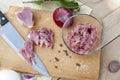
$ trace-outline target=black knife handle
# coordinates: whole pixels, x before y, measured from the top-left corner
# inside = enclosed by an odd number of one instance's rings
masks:
[[[8,20],[2,12],[0,10],[0,25],[3,26],[8,22]]]

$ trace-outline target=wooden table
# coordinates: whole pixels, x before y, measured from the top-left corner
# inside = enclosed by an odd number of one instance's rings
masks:
[[[78,0],[84,3],[93,9],[92,15],[93,15],[98,18],[102,20],[104,26],[104,30],[102,31],[104,31],[103,42],[104,43],[108,42],[112,40],[112,42],[111,42],[102,49],[101,62],[100,75],[99,80],[119,80],[120,78],[120,71],[116,73],[110,73],[108,70],[108,65],[111,60],[116,60],[120,61],[120,57],[119,59],[120,54],[119,50],[120,46],[120,42],[119,44],[120,39],[119,34],[120,36],[120,15],[119,17],[120,11],[120,0]]]
[[[99,80],[119,80],[120,78],[120,71],[116,73],[111,73],[109,72],[107,67],[108,67],[109,62],[112,60],[116,60],[120,61],[119,55],[120,56],[119,50],[120,46],[120,42],[119,44],[120,39],[119,34],[120,36],[120,21],[119,23],[120,19],[120,0],[78,0],[84,3],[88,6],[92,8],[93,10],[94,11],[90,14],[98,18],[102,21],[104,26],[103,43],[104,43],[108,42],[112,40],[113,41],[108,44],[103,48],[102,47],[101,62],[100,75]],[[21,5],[19,6],[23,5],[22,3],[20,4],[21,1],[28,1],[26,0],[15,0],[9,1],[6,3],[2,3],[2,0],[0,0],[0,3],[5,6],[4,7],[8,7],[10,4],[15,5]],[[33,4],[32,8],[34,6]],[[3,6],[0,7],[0,8],[3,7]],[[36,8],[38,8],[37,5]]]

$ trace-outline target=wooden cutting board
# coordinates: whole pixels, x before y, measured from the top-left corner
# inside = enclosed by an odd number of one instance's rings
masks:
[[[55,48],[51,49],[45,47],[41,48],[39,47],[35,47],[35,51],[36,53],[40,58],[45,65],[49,72],[51,76],[67,78],[71,79],[80,80],[97,80],[99,75],[100,57],[100,51],[99,51],[95,54],[88,56],[82,56],[75,54],[74,54],[68,50],[66,46],[64,44],[62,40],[62,37],[61,28],[58,27],[54,22],[52,16],[52,12],[46,11],[37,10],[33,10],[34,17],[35,23],[34,27],[32,29],[28,29],[24,27],[20,24],[16,18],[16,12],[20,11],[22,9],[18,7],[10,7],[9,12],[8,10],[7,16],[9,20],[14,26],[16,29],[26,41],[27,39],[26,34],[27,36],[28,31],[36,29],[38,29],[41,27],[46,27],[52,29],[55,34],[54,47]],[[23,61],[14,51],[2,38],[1,36],[0,38],[0,61],[1,69],[12,69],[20,72],[24,72],[29,73],[38,74],[38,72],[34,71],[31,66],[30,66]],[[65,53],[65,50],[67,50],[68,54]]]

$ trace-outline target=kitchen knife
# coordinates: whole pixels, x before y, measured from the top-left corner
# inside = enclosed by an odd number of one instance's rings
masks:
[[[0,29],[0,34],[5,41],[10,45],[10,48],[11,46],[13,50],[14,48],[14,50],[22,59],[28,63],[24,58],[19,52],[19,50],[23,48],[24,47],[24,43],[25,41],[24,40],[16,30],[13,26],[4,15],[0,10],[0,23],[2,27]],[[49,74],[46,68],[42,62],[35,53],[34,55],[34,59],[35,63],[33,64],[32,65],[33,68],[41,74],[45,76],[49,76]]]

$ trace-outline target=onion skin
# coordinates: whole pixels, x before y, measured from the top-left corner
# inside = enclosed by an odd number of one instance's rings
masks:
[[[35,78],[35,75],[31,74],[24,74],[23,76],[24,80],[30,80]]]

